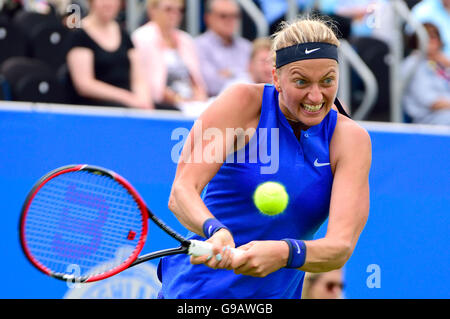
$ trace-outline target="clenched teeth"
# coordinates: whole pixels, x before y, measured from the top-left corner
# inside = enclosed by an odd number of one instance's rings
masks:
[[[302,106],[306,111],[311,112],[316,112],[320,110],[324,103],[316,105],[302,104]]]

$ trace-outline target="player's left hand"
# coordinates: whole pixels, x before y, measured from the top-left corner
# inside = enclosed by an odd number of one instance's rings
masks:
[[[286,266],[289,255],[289,248],[287,243],[283,241],[253,241],[237,248],[245,251],[245,253],[235,256],[232,260],[231,267],[235,273],[257,277],[264,277],[277,270],[285,266]]]

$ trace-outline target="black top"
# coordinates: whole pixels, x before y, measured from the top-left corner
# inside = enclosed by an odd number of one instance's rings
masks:
[[[336,98],[334,103],[336,106],[339,112],[340,113],[344,115],[349,118],[351,118],[351,116],[347,113],[338,99],[339,98]]]
[[[69,50],[76,47],[80,47],[87,48],[93,51],[94,55],[94,72],[96,79],[101,81],[123,89],[130,90],[130,61],[128,55],[128,51],[134,47],[130,37],[126,31],[121,28],[121,42],[119,47],[114,51],[108,51],[99,46],[81,27],[70,32],[69,46]],[[73,103],[79,104],[98,105],[110,105],[114,106],[114,103],[109,103],[105,101],[100,101],[90,100],[80,97],[73,89],[74,99]]]

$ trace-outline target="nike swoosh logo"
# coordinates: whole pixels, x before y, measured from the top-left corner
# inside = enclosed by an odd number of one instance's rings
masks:
[[[327,166],[331,164],[329,163],[319,163],[317,157],[314,163],[314,166],[317,167]]]
[[[295,244],[297,248],[297,254],[300,254],[301,251],[299,246],[298,243],[294,241]]]
[[[307,54],[307,55],[314,52],[318,50],[320,50],[320,48],[316,48],[314,49],[310,49],[312,50],[305,49],[305,54]]]
[[[213,225],[209,226],[208,231],[208,236],[211,236],[211,232],[212,226]]]

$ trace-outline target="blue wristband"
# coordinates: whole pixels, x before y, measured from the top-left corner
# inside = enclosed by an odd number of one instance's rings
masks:
[[[289,256],[286,268],[299,268],[303,266],[305,262],[306,258],[306,246],[304,242],[305,241],[293,239],[286,238],[288,239],[282,239],[288,244],[289,248]]]
[[[214,218],[210,218],[205,221],[202,228],[203,230],[203,232],[206,238],[209,239],[214,233],[223,228],[227,229],[229,232],[229,229],[218,220]]]

